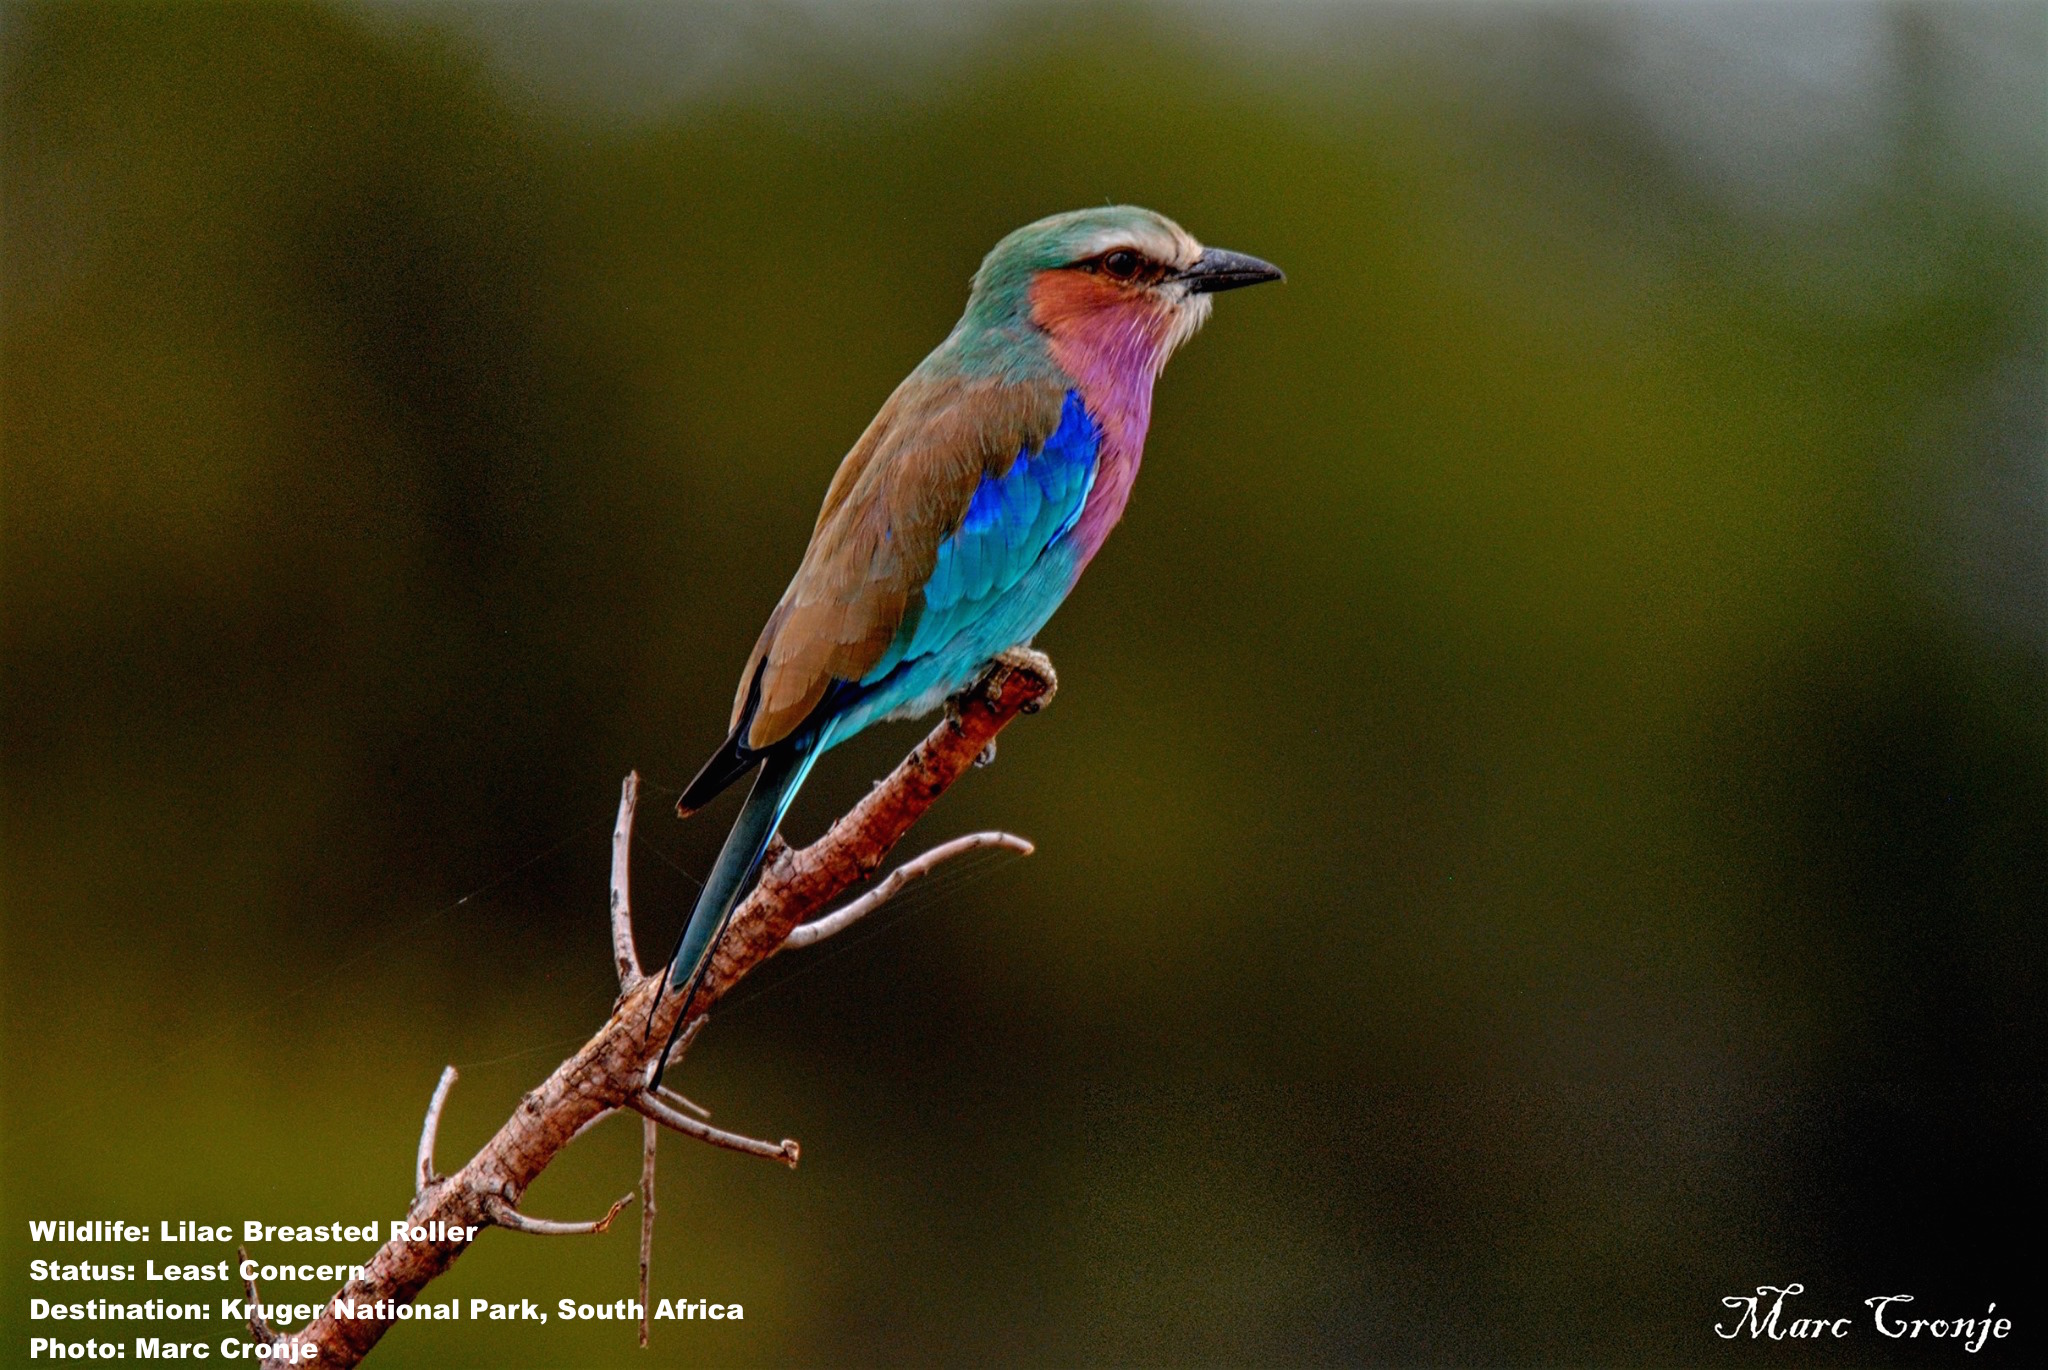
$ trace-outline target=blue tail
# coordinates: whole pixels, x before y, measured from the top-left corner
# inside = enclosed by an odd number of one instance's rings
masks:
[[[791,803],[822,750],[814,738],[770,751],[705,883],[669,963],[666,988],[683,996],[686,1011],[670,1034],[652,1079],[658,1081],[687,1017],[687,1010],[734,910],[747,891],[770,842]]]

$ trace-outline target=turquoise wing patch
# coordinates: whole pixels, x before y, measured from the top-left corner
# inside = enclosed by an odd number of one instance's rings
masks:
[[[1013,639],[986,645],[977,639],[1004,635],[1015,623],[1043,620],[1067,590],[1066,577],[1048,576],[1045,562],[1078,520],[1095,478],[1101,433],[1076,392],[1065,396],[1059,424],[1037,452],[1021,452],[1002,476],[985,475],[974,492],[958,529],[940,544],[934,569],[924,588],[922,610],[903,630],[861,684],[878,684],[903,662],[940,653],[981,653],[969,667],[1012,644]],[[1034,598],[1055,595],[1044,607],[1013,602],[1022,593]]]

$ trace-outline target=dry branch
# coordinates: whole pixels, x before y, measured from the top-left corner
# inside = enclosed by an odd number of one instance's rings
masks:
[[[801,1152],[798,1143],[789,1138],[773,1144],[719,1129],[688,1116],[672,1105],[680,1097],[664,1090],[641,1092],[631,1100],[632,1106],[648,1118],[679,1133],[724,1149],[781,1161],[794,1170]]]
[[[1035,849],[1028,840],[1009,833],[985,832],[964,836],[940,845],[899,866],[872,890],[851,903],[829,914],[796,927],[785,939],[782,950],[793,950],[807,947],[843,931],[890,900],[907,884],[925,875],[944,862],[971,851],[994,847],[1030,856]]]
[[[632,1200],[633,1194],[629,1193],[615,1201],[604,1216],[596,1220],[567,1222],[533,1218],[521,1213],[508,1202],[497,1196],[485,1196],[485,1210],[494,1225],[533,1235],[595,1235],[606,1231],[622,1209]]]
[[[554,1157],[592,1121],[623,1107],[690,1136],[796,1165],[796,1143],[761,1143],[712,1128],[681,1111],[688,1103],[647,1077],[684,1004],[670,995],[651,1014],[658,978],[643,975],[634,951],[626,868],[638,784],[635,775],[625,781],[613,847],[611,919],[613,959],[622,991],[609,1019],[579,1051],[530,1092],[487,1144],[452,1176],[433,1175],[433,1145],[455,1071],[444,1072],[423,1127],[408,1226],[420,1235],[388,1240],[305,1328],[286,1336],[251,1325],[297,1351],[289,1360],[331,1368],[357,1365],[395,1321],[373,1311],[411,1302],[467,1249],[461,1231],[495,1225],[532,1231],[603,1230],[626,1200],[597,1224],[540,1224],[517,1213],[518,1201]],[[1007,653],[895,770],[816,842],[798,851],[777,843],[754,890],[738,908],[691,1006],[692,1020],[670,1061],[680,1063],[707,1010],[752,969],[784,946],[793,931],[847,889],[873,874],[900,838],[1020,712],[1035,712],[1057,689],[1050,662],[1036,652]],[[643,1131],[643,1286],[652,1218],[652,1127]]]
[[[639,776],[637,771],[628,774],[623,784],[620,805],[613,835],[610,895],[611,927],[615,968],[622,994],[632,989],[642,977],[633,934],[630,905],[630,857],[631,837],[639,786]]]
[[[457,1067],[450,1065],[445,1067],[432,1096],[423,1123],[416,1161],[416,1177],[415,1196],[422,1194],[439,1179],[433,1167],[439,1124],[449,1094],[458,1077]]]
[[[260,1293],[255,1278],[244,1275],[243,1280],[246,1299],[246,1323],[253,1342],[258,1345],[275,1346],[286,1339],[268,1321],[262,1309]],[[246,1270],[248,1257],[245,1248],[237,1246],[237,1270]]]
[[[648,1345],[650,1333],[649,1322],[652,1303],[650,1295],[650,1279],[652,1248],[656,1213],[656,1162],[659,1125],[651,1118],[643,1117],[643,1157],[640,1191],[642,1203],[642,1219],[640,1233],[638,1300],[640,1306],[639,1341],[642,1348]]]

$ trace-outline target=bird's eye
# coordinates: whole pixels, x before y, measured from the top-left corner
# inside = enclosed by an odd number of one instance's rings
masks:
[[[1138,254],[1128,249],[1118,249],[1107,254],[1102,260],[1102,267],[1105,272],[1115,278],[1127,281],[1137,275],[1142,265],[1142,260]]]

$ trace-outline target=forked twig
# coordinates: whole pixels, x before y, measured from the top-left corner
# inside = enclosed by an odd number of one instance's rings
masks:
[[[670,1101],[680,1099],[669,1091],[659,1089],[659,1093],[644,1091],[630,1100],[629,1104],[647,1117],[680,1133],[719,1147],[782,1162],[793,1169],[798,1165],[801,1147],[794,1139],[787,1139],[774,1143],[750,1138],[713,1127],[679,1111]]]

